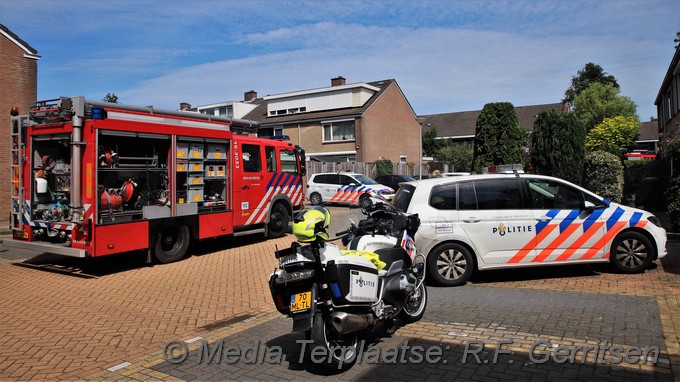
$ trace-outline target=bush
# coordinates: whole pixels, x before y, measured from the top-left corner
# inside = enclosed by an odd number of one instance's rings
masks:
[[[393,164],[390,160],[386,159],[383,159],[375,161],[376,169],[376,176],[385,175],[389,175],[393,174]]]
[[[669,186],[665,194],[669,216],[673,232],[680,232],[680,176],[671,179]]]
[[[623,185],[624,173],[623,166],[619,158],[610,153],[599,151],[595,151],[586,154],[584,164],[584,179],[583,184],[585,188],[611,201],[619,203],[622,199],[623,193]]]

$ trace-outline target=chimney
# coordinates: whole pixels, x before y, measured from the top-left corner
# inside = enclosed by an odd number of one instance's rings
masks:
[[[191,106],[189,103],[185,102],[181,102],[180,105],[180,109],[181,111],[185,111],[192,107]]]
[[[257,97],[257,92],[253,90],[248,90],[250,91],[244,92],[244,100],[245,102],[249,102],[255,100]]]
[[[569,102],[567,101],[563,101],[562,107],[562,111],[566,113],[570,112],[571,110],[571,106]]]
[[[337,86],[341,86],[346,84],[346,80],[344,77],[340,76],[331,79],[331,85],[332,87]]]

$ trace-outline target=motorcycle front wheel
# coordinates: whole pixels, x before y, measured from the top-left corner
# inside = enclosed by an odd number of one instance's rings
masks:
[[[329,321],[324,318],[322,314],[317,314],[314,318],[311,333],[311,339],[313,342],[312,351],[317,348],[320,347],[325,349],[325,356],[322,362],[319,362],[319,356],[311,361],[326,369],[341,370],[345,370],[350,368],[356,361],[358,346],[358,336],[357,332],[346,334],[341,334],[337,332]]]
[[[427,303],[427,291],[424,281],[419,287],[412,292],[402,310],[398,315],[399,319],[406,324],[412,323],[418,321],[423,317]]]

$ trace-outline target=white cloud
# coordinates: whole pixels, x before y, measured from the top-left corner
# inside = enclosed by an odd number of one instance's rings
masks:
[[[637,54],[634,59],[625,59],[620,46],[643,52],[646,41],[639,43],[618,40],[615,36],[531,37],[510,33],[468,29],[383,27],[323,22],[273,30],[244,36],[244,42],[258,46],[300,45],[297,50],[264,54],[243,59],[227,60],[193,66],[142,82],[137,86],[121,93],[127,101],[145,104],[151,101],[159,106],[175,108],[182,101],[199,104],[242,99],[244,90],[255,89],[262,95],[328,86],[331,77],[343,75],[350,83],[395,78],[418,114],[426,114],[478,109],[488,102],[507,101],[520,105],[560,102],[572,76],[588,62],[598,63],[619,80],[625,94],[634,99],[641,110],[649,109],[659,85],[655,79],[666,64],[655,64],[656,54]]]

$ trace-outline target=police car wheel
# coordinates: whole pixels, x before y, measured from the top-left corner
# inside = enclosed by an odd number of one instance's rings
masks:
[[[321,205],[322,203],[322,199],[320,194],[316,193],[312,193],[310,196],[310,203],[313,205]]]
[[[440,286],[455,286],[464,285],[470,277],[474,268],[474,261],[471,253],[465,246],[455,243],[448,243],[437,247],[431,251],[427,257],[427,266],[430,279]]]
[[[363,194],[359,199],[359,205],[363,208],[370,208],[372,205],[373,204],[369,195],[367,194]]]
[[[610,254],[610,261],[616,269],[624,273],[636,273],[644,271],[650,265],[654,258],[654,249],[650,241],[643,235],[637,232],[630,231],[620,234],[612,243]]]

